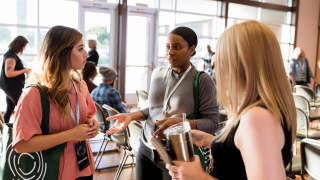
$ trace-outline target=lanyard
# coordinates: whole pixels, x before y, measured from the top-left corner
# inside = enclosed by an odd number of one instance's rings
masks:
[[[300,62],[303,60],[299,60],[298,62],[301,68],[301,71],[303,71],[305,67],[306,66],[302,63]]]
[[[163,118],[164,120],[166,116],[166,112],[167,104],[169,100],[173,93],[181,83],[184,79],[192,67],[190,62],[190,65],[183,75],[172,90],[168,96],[169,88],[172,76],[172,68],[169,74],[168,81],[165,94],[164,98],[163,107]]]
[[[75,102],[77,103],[76,106],[76,110],[77,120],[76,120],[70,104],[71,103],[68,103],[70,110],[70,114],[73,121],[75,125],[76,126],[80,124],[80,120],[78,119],[80,119],[79,110],[79,104],[78,100],[77,89],[74,81],[72,80],[74,88],[75,88],[76,93],[76,97],[77,101]]]

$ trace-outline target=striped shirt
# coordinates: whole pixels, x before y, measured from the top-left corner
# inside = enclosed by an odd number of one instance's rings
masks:
[[[170,72],[168,68],[161,67],[154,70],[152,74],[150,90],[148,98],[149,102],[149,108],[141,110],[145,117],[146,123],[141,132],[141,139],[148,148],[153,149],[154,148],[150,141],[155,130],[155,120],[163,120],[162,114],[164,97],[169,75]],[[199,111],[202,115],[202,119],[196,119],[197,129],[213,135],[218,128],[219,118],[219,107],[216,96],[216,87],[211,77],[208,74],[204,73],[200,75],[199,84]],[[193,114],[194,110],[193,85],[194,79],[197,73],[197,70],[193,65],[189,72],[168,101],[167,108],[167,113],[166,117],[175,117],[182,118],[182,113],[186,113],[187,116]],[[168,95],[177,83],[184,73],[178,74],[172,71],[172,76]]]

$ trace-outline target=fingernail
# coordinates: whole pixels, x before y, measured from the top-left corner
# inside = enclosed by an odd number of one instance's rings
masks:
[[[88,136],[88,138],[91,138],[91,136]]]
[[[88,136],[90,133],[87,133]]]
[[[170,165],[171,164],[166,164],[166,168],[168,169]]]
[[[89,129],[89,131],[92,131],[92,129]]]

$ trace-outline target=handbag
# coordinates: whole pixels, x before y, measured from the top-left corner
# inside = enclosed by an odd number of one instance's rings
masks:
[[[200,102],[199,97],[199,79],[201,74],[205,72],[201,71],[199,71],[196,75],[193,83],[193,87],[194,105],[194,113],[190,115],[187,116],[187,119],[199,119],[201,118],[201,114],[199,111],[199,106]],[[206,173],[209,173],[210,158],[210,149],[206,147],[199,147],[199,149],[195,151],[195,153],[194,154],[199,156],[202,167]]]
[[[311,81],[311,75],[312,77],[310,70],[311,72],[307,58],[305,58],[307,66],[307,70],[306,79],[307,83],[309,83],[310,85]]]
[[[12,149],[12,139],[13,123],[6,123],[4,126],[2,144],[3,142],[2,151],[2,157],[0,167],[0,179],[7,180],[29,179],[40,180],[58,180],[59,172],[59,166],[60,158],[65,148],[66,143],[64,143],[46,150],[32,153],[18,153]],[[50,103],[48,98],[42,89],[40,84],[33,84],[29,86],[36,87],[40,93],[42,109],[42,121],[41,125],[42,135],[49,135],[49,123]]]

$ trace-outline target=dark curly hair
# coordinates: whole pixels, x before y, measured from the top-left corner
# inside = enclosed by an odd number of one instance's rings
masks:
[[[87,61],[89,62],[86,62],[85,66],[82,71],[82,77],[85,82],[87,82],[91,76],[92,77],[96,72],[97,74],[96,66],[93,62]]]

